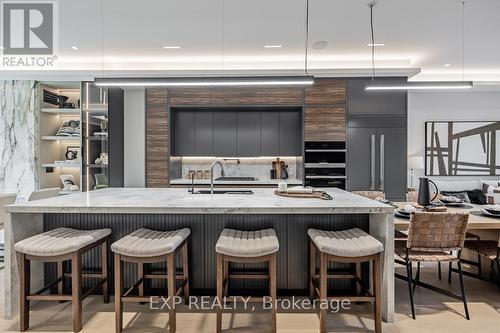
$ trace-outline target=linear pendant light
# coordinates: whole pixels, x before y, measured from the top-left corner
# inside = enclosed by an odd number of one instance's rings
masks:
[[[372,83],[366,86],[365,90],[370,91],[397,90],[454,90],[469,89],[473,87],[473,81],[464,81],[464,50],[465,46],[464,39],[465,33],[464,29],[465,13],[465,1],[462,1],[462,81],[417,81],[394,84],[382,83],[376,83],[375,80],[374,46],[375,45],[373,27],[373,7],[378,3],[375,1],[370,1],[368,5],[370,8],[370,26],[371,30],[372,60]]]
[[[283,86],[312,85],[314,81],[312,77],[288,77],[251,77],[225,78],[221,77],[217,78],[113,78],[96,78],[96,86],[129,86],[134,87],[149,86],[172,87],[184,87],[207,86]]]

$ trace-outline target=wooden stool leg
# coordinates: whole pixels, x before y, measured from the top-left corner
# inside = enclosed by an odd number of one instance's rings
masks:
[[[328,262],[326,253],[320,252],[320,302],[327,301],[327,268]],[[320,307],[319,315],[320,325],[320,333],[326,333],[327,314],[325,307]]]
[[[61,277],[61,281],[58,284],[58,293],[59,295],[63,295],[64,293],[64,280],[65,282],[64,273],[64,261],[58,261],[57,264],[57,276],[60,277]]]
[[[107,238],[105,242],[101,244],[101,255],[102,275],[102,279],[105,279],[103,284],[102,286],[103,298],[103,302],[107,304],[108,302],[109,304],[109,291],[108,286],[109,280],[108,282],[109,274],[109,258],[108,254],[109,244],[109,238]]]
[[[184,291],[185,304],[187,305],[189,302],[190,289],[189,280],[189,265],[188,246],[188,242],[186,241],[182,249],[183,270],[183,279],[185,280]]]
[[[375,333],[382,333],[382,315],[381,292],[381,282],[380,253],[375,256],[373,264],[373,288],[375,300],[374,305],[374,311]]]
[[[29,300],[26,299],[30,292],[30,261],[26,259],[25,255],[21,253],[20,256],[19,274],[20,278],[20,331],[25,332],[29,327]]]
[[[115,329],[116,333],[120,333],[122,331],[123,323],[123,304],[121,298],[122,288],[123,290],[122,281],[122,267],[121,256],[115,253],[114,258],[114,264],[115,270],[114,268],[115,284]]]
[[[82,328],[82,293],[81,282],[82,278],[81,269],[81,254],[77,252],[73,254],[71,261],[71,269],[72,291],[73,319],[73,326],[74,332],[79,332]]]
[[[356,281],[356,291],[358,295],[361,295],[362,290],[361,289],[361,284],[358,282],[361,281],[361,273],[362,267],[360,262],[358,262],[355,264],[356,268]]]
[[[223,271],[224,259],[222,254],[217,254],[217,265],[216,263],[217,271],[217,295],[219,306],[216,311],[216,332],[219,333],[222,331],[222,315],[223,295]]]
[[[271,257],[269,264],[270,286],[272,305],[272,313],[271,332],[276,333],[277,319],[276,299],[277,295],[276,290],[277,292],[277,256],[275,252]]]
[[[138,295],[140,296],[144,296],[144,286],[145,282],[144,277],[144,268],[145,264],[140,262],[138,263],[137,264],[137,280],[142,279],[142,283],[138,286]]]
[[[170,253],[167,257],[167,283],[168,287],[169,307],[169,333],[175,333],[176,329],[176,320],[175,307],[174,309],[175,303],[175,299],[174,299],[176,292],[175,277],[176,273],[175,262],[175,257],[176,259],[175,253]]]
[[[316,272],[316,249],[314,244],[310,239],[309,241],[310,256],[309,263],[309,296],[312,300],[313,299],[315,295],[314,286],[314,276]]]
[[[226,298],[228,296],[229,292],[229,261],[224,261],[223,264],[224,269],[223,274],[223,294]]]

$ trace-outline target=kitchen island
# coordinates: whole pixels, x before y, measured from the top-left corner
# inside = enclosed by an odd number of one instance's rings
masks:
[[[275,228],[280,244],[280,250],[278,254],[278,293],[283,295],[304,294],[308,287],[307,271],[308,245],[307,228],[339,230],[357,227],[363,229],[383,242],[385,249],[382,262],[383,282],[382,290],[383,300],[383,318],[392,323],[394,308],[394,234],[393,207],[335,188],[324,189],[334,200],[303,199],[282,197],[274,194],[274,189],[253,189],[253,194],[190,194],[186,188],[110,188],[89,192],[79,193],[8,206],[11,217],[5,226],[6,272],[5,315],[9,318],[18,313],[19,274],[17,258],[13,250],[13,243],[47,230],[62,227],[85,229],[112,228],[112,239],[116,240],[141,227],[164,230],[186,227],[191,228],[190,256],[191,286],[197,294],[213,294],[216,279],[215,260],[215,244],[220,233],[225,227],[249,230]],[[56,269],[49,264],[32,263],[32,288],[39,289],[45,280],[53,280]],[[99,267],[99,255],[88,253],[83,257],[84,267]],[[135,267],[125,267],[125,286],[135,279]],[[246,281],[237,286],[248,289],[265,286],[257,281]],[[352,281],[331,281],[340,289],[352,287]],[[368,274],[365,266],[364,278],[368,280]],[[346,268],[345,264],[333,267]],[[259,269],[255,264],[250,267]]]

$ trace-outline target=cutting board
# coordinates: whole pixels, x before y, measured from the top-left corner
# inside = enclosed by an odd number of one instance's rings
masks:
[[[333,200],[333,199],[330,195],[323,191],[314,191],[311,193],[293,193],[283,192],[276,190],[275,189],[274,194],[279,196],[295,198],[312,198],[324,200]]]

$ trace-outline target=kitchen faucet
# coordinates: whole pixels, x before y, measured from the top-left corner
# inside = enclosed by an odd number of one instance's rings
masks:
[[[213,173],[214,167],[217,163],[220,166],[221,170],[221,176],[223,177],[225,174],[224,168],[223,164],[219,161],[214,161],[211,166],[210,177],[210,186],[211,194],[215,193],[214,192],[214,178]]]

